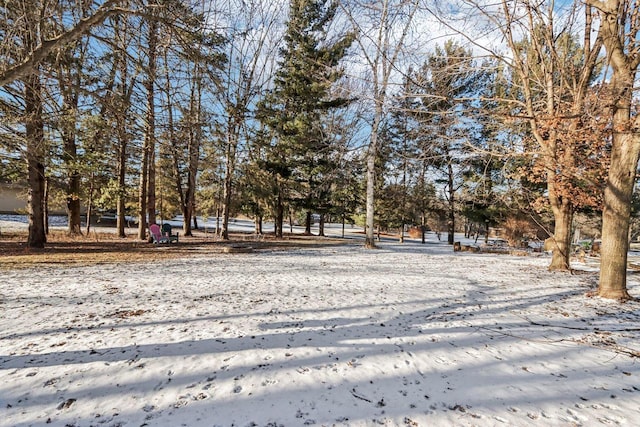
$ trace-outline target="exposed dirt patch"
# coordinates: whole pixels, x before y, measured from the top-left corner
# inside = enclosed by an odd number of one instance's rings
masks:
[[[193,237],[180,236],[179,243],[157,245],[139,240],[133,234],[121,239],[112,233],[99,233],[93,232],[88,236],[70,236],[61,230],[49,233],[45,247],[41,249],[29,248],[27,244],[27,232],[23,232],[3,232],[0,238],[0,269],[23,268],[45,264],[62,264],[85,265],[125,262],[144,262],[189,256],[195,253],[226,253],[243,252],[226,249],[237,247],[251,247],[252,251],[269,250],[285,250],[294,248],[343,244],[347,241],[340,239],[332,239],[314,236],[287,235],[282,239],[277,239],[272,235],[259,236],[238,234],[232,234],[230,240],[223,241],[209,235],[196,232]]]

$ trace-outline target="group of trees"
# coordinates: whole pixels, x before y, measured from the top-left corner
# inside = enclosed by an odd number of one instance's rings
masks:
[[[274,218],[277,235],[282,237],[285,215],[302,217],[310,233],[311,213],[343,218],[361,216],[366,227],[366,247],[375,247],[375,227],[444,226],[451,244],[460,217],[480,228],[528,215],[549,226],[554,245],[550,269],[569,270],[572,221],[577,211],[602,212],[602,264],[599,295],[626,299],[626,259],[633,192],[640,148],[634,105],[634,82],[639,60],[637,1],[611,0],[564,3],[503,0],[489,4],[460,0],[443,11],[434,3],[418,0],[335,0],[243,1],[137,0],[49,1],[17,0],[1,4],[0,81],[0,181],[24,182],[29,190],[29,247],[42,247],[46,242],[47,201],[55,197],[66,200],[70,233],[81,233],[81,207],[116,209],[118,234],[125,236],[125,213],[138,215],[138,237],[144,240],[148,223],[182,213],[187,236],[196,224],[196,213],[219,217],[221,237],[228,238],[229,217],[241,211],[255,218],[258,232],[264,217]],[[441,43],[435,28],[450,34]]]

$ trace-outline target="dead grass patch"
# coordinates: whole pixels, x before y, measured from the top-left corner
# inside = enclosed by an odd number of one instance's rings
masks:
[[[61,230],[49,233],[45,247],[41,249],[27,247],[27,232],[3,232],[0,238],[0,269],[28,268],[40,265],[93,265],[98,264],[147,262],[192,256],[196,254],[221,254],[225,252],[234,253],[226,248],[251,246],[252,251],[267,250],[286,250],[292,248],[345,244],[345,240],[324,238],[313,236],[290,235],[282,239],[276,239],[272,236],[260,236],[259,239],[252,235],[240,234],[232,234],[229,241],[218,240],[202,233],[194,233],[193,237],[180,236],[179,243],[158,245],[138,240],[133,234],[121,239],[112,233],[91,233],[87,236],[70,236]]]

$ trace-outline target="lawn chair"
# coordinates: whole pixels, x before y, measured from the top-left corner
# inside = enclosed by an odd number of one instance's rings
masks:
[[[162,226],[162,237],[167,238],[168,238],[170,243],[173,242],[178,242],[179,236],[178,238],[178,233],[174,234],[172,232],[172,227],[169,223],[164,223]]]
[[[170,243],[170,239],[167,237],[162,235],[162,233],[159,225],[155,224],[153,224],[149,226],[149,230],[154,244]]]

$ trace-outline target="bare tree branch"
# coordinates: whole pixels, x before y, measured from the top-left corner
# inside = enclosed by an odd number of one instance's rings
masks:
[[[55,37],[44,41],[33,49],[22,61],[0,72],[0,86],[4,86],[27,75],[45,58],[56,49],[78,39],[93,27],[100,24],[109,16],[128,12],[124,9],[118,8],[118,5],[127,0],[106,0],[92,15],[80,20],[75,26]]]

